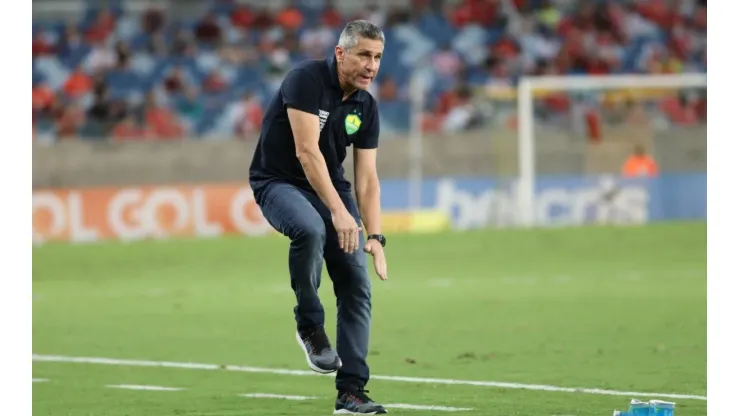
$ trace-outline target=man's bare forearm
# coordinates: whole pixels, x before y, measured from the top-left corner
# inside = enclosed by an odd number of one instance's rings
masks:
[[[343,208],[344,205],[335,188],[330,178],[326,164],[325,159],[318,148],[314,149],[305,149],[297,156],[300,162],[311,186],[331,212],[336,212]]]
[[[366,183],[358,184],[356,193],[361,217],[368,234],[381,234],[381,220],[380,197],[380,185],[378,180],[368,180]]]

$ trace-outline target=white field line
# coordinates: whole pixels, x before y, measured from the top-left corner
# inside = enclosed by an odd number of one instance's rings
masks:
[[[412,383],[474,386],[513,389],[602,395],[665,398],[708,401],[706,396],[686,394],[635,392],[588,388],[563,387],[548,385],[516,383],[492,381],[481,381],[450,379],[378,375],[372,375],[373,380],[380,380]],[[139,360],[92,357],[79,357],[48,355],[33,354],[33,360],[41,362],[57,362],[95,364],[123,366],[158,367],[205,370],[214,370],[299,376],[317,376],[315,372],[307,370],[297,370],[257,367],[195,363]],[[334,376],[330,374],[325,376]]]
[[[422,410],[435,411],[452,412],[469,411],[474,409],[468,408],[464,408],[441,406],[427,406],[423,405],[403,404],[383,404],[383,406],[387,408],[391,408],[411,410]]]
[[[108,385],[105,387],[112,388],[124,389],[133,390],[158,391],[179,391],[183,390],[182,388],[168,387],[163,386],[143,385],[135,385],[122,384],[118,385]]]
[[[32,381],[33,383],[37,383],[48,382],[49,380],[50,379],[40,378],[33,378]]]
[[[473,409],[467,408],[462,408],[442,406],[426,405],[402,404],[383,404],[384,407],[389,408],[394,408],[410,410],[420,410],[443,411],[450,412],[467,411]],[[278,399],[303,401],[306,400],[318,399],[320,397],[308,396],[285,395],[266,393],[250,393],[246,394],[241,394],[240,397],[255,398]]]
[[[291,400],[295,400],[299,401],[317,399],[319,397],[307,396],[289,395],[285,395],[265,393],[249,393],[247,394],[241,394],[240,397],[255,398],[278,399]]]

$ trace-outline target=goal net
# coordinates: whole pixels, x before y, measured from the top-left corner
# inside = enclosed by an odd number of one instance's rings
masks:
[[[523,78],[517,88],[517,123],[518,199],[521,225],[580,225],[586,223],[642,223],[667,220],[701,219],[706,217],[706,75],[683,74],[679,75],[655,75]]]
[[[449,174],[449,183],[441,183],[437,190],[437,207],[450,215],[456,228],[579,225],[592,223],[635,224],[657,221],[706,218],[706,75],[678,75],[582,76],[524,77],[516,87],[490,85],[476,89],[467,103],[468,117],[456,120],[450,115],[442,120],[446,143],[434,143],[435,147],[446,146],[445,155],[446,166],[465,167]],[[485,132],[485,142],[479,140],[480,132]],[[453,122],[463,120],[456,129]]]

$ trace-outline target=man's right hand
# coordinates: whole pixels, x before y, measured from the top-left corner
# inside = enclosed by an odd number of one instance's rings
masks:
[[[359,248],[359,234],[362,229],[357,223],[353,216],[344,207],[338,212],[332,214],[332,222],[338,236],[340,246],[345,253],[351,253],[355,251]]]

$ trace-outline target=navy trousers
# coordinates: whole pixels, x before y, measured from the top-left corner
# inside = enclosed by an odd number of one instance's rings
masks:
[[[295,294],[297,303],[293,310],[298,330],[324,326],[324,309],[318,295],[324,260],[336,296],[337,318],[336,350],[343,364],[336,377],[337,388],[348,387],[362,388],[368,383],[369,370],[366,360],[369,342],[371,313],[371,286],[367,269],[367,255],[362,249],[365,237],[360,233],[360,247],[355,253],[345,253],[340,247],[337,234],[332,224],[330,212],[318,195],[284,182],[273,182],[260,189],[255,198],[266,220],[277,230],[290,239],[289,258],[288,262],[291,285]],[[339,193],[348,210],[360,225],[360,218],[357,206],[349,193]]]

